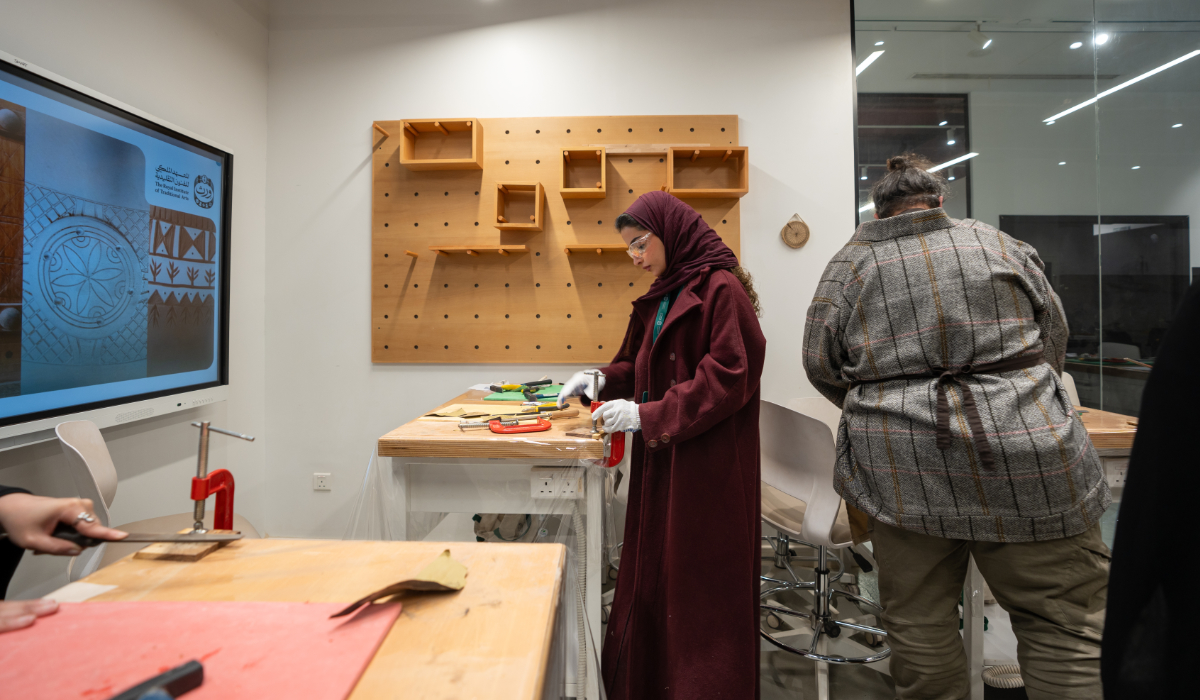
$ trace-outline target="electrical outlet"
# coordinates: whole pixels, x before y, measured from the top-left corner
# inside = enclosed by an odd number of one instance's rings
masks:
[[[1120,466],[1110,466],[1107,474],[1107,478],[1110,488],[1123,488],[1127,474],[1127,464]]]
[[[312,487],[314,491],[331,491],[331,473],[313,473],[313,485]]]
[[[565,499],[577,499],[582,497],[583,491],[582,476],[574,475],[572,476],[562,477],[558,480],[559,484],[558,495]]]
[[[531,478],[531,496],[535,499],[551,499],[556,497],[559,487],[558,480],[551,475],[535,474]]]

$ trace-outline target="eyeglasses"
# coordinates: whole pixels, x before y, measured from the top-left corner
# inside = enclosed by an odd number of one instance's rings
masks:
[[[636,239],[628,246],[627,253],[631,258],[636,259],[644,256],[652,232],[647,232],[646,234]]]

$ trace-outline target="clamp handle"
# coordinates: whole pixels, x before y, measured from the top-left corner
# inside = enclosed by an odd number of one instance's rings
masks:
[[[490,429],[493,433],[504,434],[509,434],[539,432],[549,430],[552,425],[550,421],[544,418],[538,417],[536,423],[524,424],[504,425],[501,420],[496,419],[489,422]]]

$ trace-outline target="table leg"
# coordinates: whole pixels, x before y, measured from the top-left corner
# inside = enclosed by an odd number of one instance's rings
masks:
[[[586,482],[586,541],[586,569],[587,579],[585,602],[588,625],[588,650],[586,696],[589,700],[599,700],[600,669],[597,662],[602,644],[601,633],[601,584],[604,579],[606,566],[602,561],[603,535],[603,502],[605,473],[603,468],[588,467]]]
[[[405,458],[395,457],[392,460],[393,473],[391,476],[397,488],[397,503],[400,507],[400,512],[395,529],[391,534],[394,539],[401,541],[407,541],[407,528],[408,514],[410,510],[409,495],[409,469]]]
[[[969,562],[968,572],[963,592],[963,641],[967,657],[971,700],[984,700],[984,687],[982,679],[984,645],[983,578],[972,556]]]

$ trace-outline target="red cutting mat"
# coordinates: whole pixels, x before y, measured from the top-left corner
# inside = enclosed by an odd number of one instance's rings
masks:
[[[146,602],[63,603],[56,614],[38,619],[32,627],[0,635],[0,688],[3,696],[15,698],[103,700],[189,660],[198,659],[204,666],[204,685],[183,696],[187,700],[223,700],[283,698],[342,700],[348,696],[401,611],[398,603],[370,606],[350,618],[328,619],[346,604],[338,603],[238,602]]]

